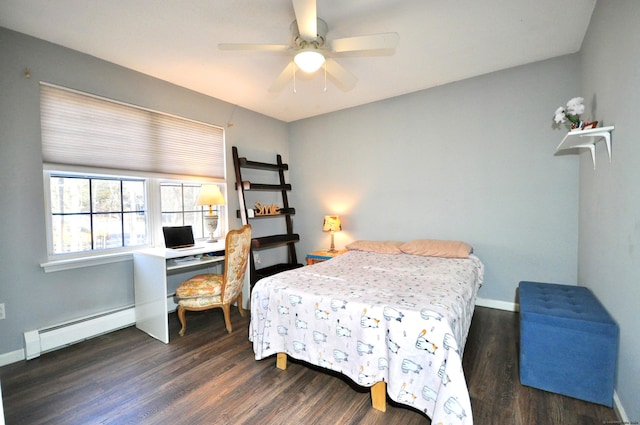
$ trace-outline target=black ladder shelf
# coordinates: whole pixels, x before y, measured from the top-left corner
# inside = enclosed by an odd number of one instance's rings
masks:
[[[297,260],[295,245],[299,240],[299,235],[293,232],[293,225],[291,216],[295,214],[295,209],[290,207],[287,194],[291,189],[291,185],[286,182],[284,172],[288,170],[288,165],[282,162],[281,155],[277,154],[275,164],[247,160],[245,157],[239,157],[237,147],[233,146],[232,149],[236,179],[236,189],[238,194],[240,210],[237,211],[237,216],[241,219],[243,224],[249,224],[249,220],[271,218],[284,218],[286,225],[286,233],[252,238],[252,252],[250,256],[250,283],[252,288],[259,279],[287,270],[302,267]],[[250,214],[249,210],[253,211],[252,207],[247,208],[245,195],[246,191],[263,191],[280,192],[283,204],[277,214],[263,215]],[[257,269],[255,264],[253,251],[278,247],[286,246],[288,262],[273,265]],[[277,172],[279,177],[279,184],[273,184],[253,183],[242,179],[242,169],[252,169]]]

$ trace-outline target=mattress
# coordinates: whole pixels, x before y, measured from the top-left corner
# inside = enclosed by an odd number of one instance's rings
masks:
[[[380,381],[385,381],[388,396],[396,402],[422,410],[433,422],[472,424],[470,399],[462,367],[462,357],[474,309],[477,292],[483,281],[484,265],[474,254],[464,259],[455,259],[403,254],[396,255],[357,251],[350,251],[329,261],[285,272],[260,280],[253,288],[251,299],[251,319],[249,335],[257,361],[278,353],[284,353],[296,359],[341,373],[361,386],[370,387]]]

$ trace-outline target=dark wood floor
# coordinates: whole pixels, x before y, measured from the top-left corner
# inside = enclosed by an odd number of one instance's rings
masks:
[[[347,379],[292,361],[285,372],[275,369],[275,358],[255,362],[250,342],[247,338],[248,314],[242,319],[234,308],[232,312],[233,334],[226,335],[221,310],[187,314],[188,326],[186,336],[179,338],[177,317],[170,314],[170,344],[166,345],[131,327],[43,355],[36,359],[17,363],[0,368],[6,425],[23,424],[315,424],[430,424],[429,418],[418,411],[388,402],[387,413],[372,410],[368,390],[356,387]],[[514,313],[478,307],[473,320],[463,362],[472,400],[475,425],[512,424],[528,424],[599,425],[616,419],[613,409],[521,386],[518,377],[518,316]]]

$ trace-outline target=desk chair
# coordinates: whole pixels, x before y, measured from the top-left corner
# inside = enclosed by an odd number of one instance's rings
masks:
[[[251,239],[251,225],[244,225],[241,229],[229,231],[226,237],[224,268],[224,274],[201,274],[193,277],[181,283],[175,292],[178,299],[178,317],[182,326],[179,335],[183,336],[186,329],[186,311],[199,311],[217,308],[222,308],[224,315],[225,323],[228,333],[233,332],[230,320],[230,305],[236,301],[240,315],[244,316],[242,305],[242,290],[245,274],[250,253]]]

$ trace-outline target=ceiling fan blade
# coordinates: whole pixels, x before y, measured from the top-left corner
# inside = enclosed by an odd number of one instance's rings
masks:
[[[238,43],[222,43],[217,46],[221,50],[250,50],[273,51],[286,51],[291,47],[286,45],[264,44]]]
[[[350,72],[339,64],[333,59],[327,59],[325,63],[326,70],[327,74],[331,77],[332,81],[343,91],[348,91],[354,88],[357,81],[357,77]]]
[[[293,5],[299,32],[302,38],[308,41],[314,41],[317,36],[317,15],[316,0],[293,0]]]
[[[280,92],[293,77],[296,65],[292,60],[289,63],[268,89],[269,92],[274,93]]]
[[[371,50],[394,49],[399,41],[399,35],[394,32],[389,33],[383,33],[370,35],[350,37],[337,39],[331,41],[331,47],[334,52],[347,52],[354,51]]]

